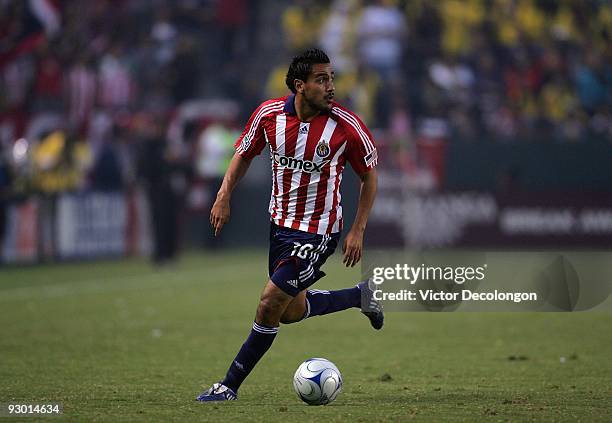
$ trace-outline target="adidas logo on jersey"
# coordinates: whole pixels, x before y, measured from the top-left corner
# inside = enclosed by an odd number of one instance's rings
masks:
[[[308,126],[309,125],[304,125],[300,126],[298,133],[301,134],[307,134],[309,129]]]
[[[327,160],[318,163],[308,160],[299,159],[292,157],[287,157],[276,152],[275,151],[272,155],[274,162],[283,167],[291,169],[298,169],[309,173],[316,172],[320,173],[323,171],[323,167],[331,161]]]

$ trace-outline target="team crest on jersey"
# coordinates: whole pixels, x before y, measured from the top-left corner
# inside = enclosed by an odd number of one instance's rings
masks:
[[[330,153],[331,149],[330,151],[329,143],[326,142],[326,140],[322,139],[321,140],[317,145],[316,148],[316,154],[319,158],[323,158],[327,157]]]

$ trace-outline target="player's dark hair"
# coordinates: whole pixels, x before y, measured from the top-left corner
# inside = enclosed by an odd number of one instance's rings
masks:
[[[322,50],[315,48],[311,48],[298,55],[293,58],[288,70],[285,81],[288,88],[295,94],[296,90],[293,82],[297,79],[304,81],[306,81],[312,70],[312,65],[317,64],[325,64],[330,63],[329,57]]]

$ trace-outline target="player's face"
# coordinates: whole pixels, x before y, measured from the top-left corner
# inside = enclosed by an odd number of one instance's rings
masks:
[[[314,64],[312,67],[312,71],[304,85],[304,99],[314,108],[323,111],[328,111],[331,109],[335,88],[333,83],[334,75],[330,64]]]

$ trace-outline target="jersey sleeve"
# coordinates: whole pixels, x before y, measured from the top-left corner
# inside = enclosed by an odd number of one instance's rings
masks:
[[[347,135],[347,147],[346,151],[347,159],[356,173],[360,175],[368,172],[376,167],[378,158],[377,151],[373,138],[370,132],[363,122],[355,114],[346,115],[345,124]]]
[[[266,143],[263,126],[263,118],[275,110],[275,106],[268,101],[261,104],[251,115],[242,133],[237,140],[234,146],[237,153],[246,159],[250,159],[260,154]]]

